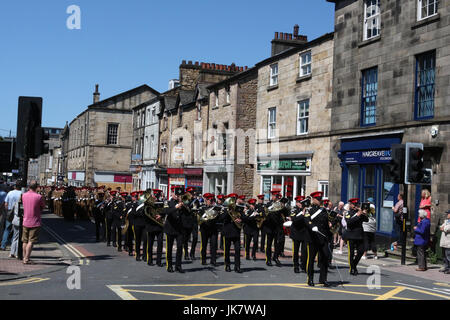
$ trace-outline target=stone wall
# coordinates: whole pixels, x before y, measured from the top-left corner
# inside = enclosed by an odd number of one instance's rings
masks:
[[[403,131],[402,142],[421,142],[425,144],[426,156],[433,159],[429,163],[434,169],[432,188],[433,200],[438,199],[442,208],[448,208],[450,191],[449,178],[450,170],[448,149],[450,114],[450,42],[450,0],[439,1],[439,15],[417,22],[417,0],[404,1],[381,1],[381,29],[380,36],[371,40],[363,41],[363,24],[364,12],[363,1],[338,1],[335,13],[335,39],[334,62],[333,99],[331,123],[333,133],[330,163],[331,184],[330,191],[332,197],[339,198],[341,194],[341,169],[338,154],[340,147],[340,138],[349,135],[365,135],[373,133],[381,134],[396,131]],[[432,119],[416,121],[414,113],[415,107],[415,90],[416,56],[433,50],[436,52],[434,115]],[[376,125],[368,127],[361,127],[361,79],[362,71],[374,67],[378,67],[378,87],[376,111]],[[430,131],[432,126],[438,127],[440,131],[436,138],[431,138]],[[414,204],[414,196],[411,192],[408,202]],[[441,147],[442,154],[431,147]]]
[[[306,177],[306,194],[317,190],[319,180],[329,181],[330,133],[330,125],[332,92],[333,58],[333,36],[331,35],[318,42],[314,42],[305,48],[292,51],[287,54],[281,54],[279,59],[275,58],[259,66],[258,77],[257,110],[256,125],[258,136],[257,154],[261,155],[269,153],[289,153],[312,152],[311,174]],[[307,134],[297,134],[298,102],[309,99],[309,111],[308,130]],[[311,50],[312,69],[311,76],[299,77],[300,55]],[[269,108],[276,107],[276,128],[278,132],[275,139],[267,139],[268,118]],[[274,87],[269,87],[270,66],[274,63],[278,63],[278,85]],[[260,194],[261,174],[256,172],[254,180],[254,194]],[[278,149],[270,150],[273,145],[277,145]]]

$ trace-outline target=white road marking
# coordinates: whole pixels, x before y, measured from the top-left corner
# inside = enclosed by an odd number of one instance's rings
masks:
[[[407,284],[402,283],[398,282],[394,282],[397,284],[401,284],[400,285],[412,287],[418,289],[427,290],[436,292],[441,293],[446,295],[450,295],[450,292],[446,292],[441,290],[437,290],[429,288],[418,286]]]

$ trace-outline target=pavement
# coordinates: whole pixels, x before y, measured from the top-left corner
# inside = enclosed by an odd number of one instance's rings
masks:
[[[24,278],[37,276],[61,270],[70,265],[70,257],[56,240],[49,234],[45,230],[41,228],[41,232],[39,238],[39,242],[34,247],[30,258],[34,264],[25,265],[22,261],[15,258],[9,258],[10,252],[10,245],[7,246],[6,251],[0,251],[0,282]],[[44,213],[44,217],[50,215],[48,214]]]

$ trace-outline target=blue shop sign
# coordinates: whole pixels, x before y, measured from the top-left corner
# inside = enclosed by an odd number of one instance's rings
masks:
[[[353,152],[346,152],[344,156],[344,160],[346,164],[375,163],[389,163],[391,160],[391,149],[387,150],[369,150]]]

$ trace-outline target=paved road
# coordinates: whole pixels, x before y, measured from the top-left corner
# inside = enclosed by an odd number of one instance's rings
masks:
[[[0,299],[83,300],[87,299],[110,300],[170,300],[174,299],[185,300],[199,299],[208,300],[224,299],[241,300],[304,300],[319,299],[328,300],[345,299],[358,300],[391,299],[398,300],[421,299],[431,300],[450,299],[450,283],[421,278],[416,276],[392,271],[392,269],[381,267],[380,282],[378,288],[369,288],[366,283],[377,284],[372,274],[365,274],[367,267],[359,267],[361,274],[356,277],[350,275],[344,256],[336,256],[338,269],[330,270],[328,280],[334,285],[328,289],[321,286],[307,287],[305,273],[294,274],[291,257],[282,258],[283,267],[267,267],[261,253],[257,262],[242,260],[242,274],[224,272],[223,258],[219,258],[220,267],[202,266],[197,258],[195,262],[183,261],[184,274],[169,273],[163,268],[136,261],[125,252],[118,252],[112,247],[106,247],[105,243],[95,243],[94,226],[90,221],[70,223],[52,215],[46,215],[43,220],[45,226],[43,230],[59,242],[60,248],[66,259],[70,257],[71,265],[79,268],[81,288],[70,290],[67,285],[68,278],[74,275],[66,269],[26,279],[0,282]],[[315,276],[318,283],[318,270]]]

